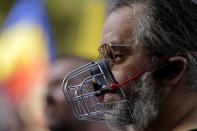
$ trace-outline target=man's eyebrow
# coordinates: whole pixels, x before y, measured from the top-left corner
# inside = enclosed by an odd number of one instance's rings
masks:
[[[120,46],[112,46],[112,50],[115,52],[113,53],[117,52],[121,53],[120,52],[125,54],[129,54],[127,53],[131,52],[129,53],[133,52],[131,48],[128,48],[133,46],[131,46],[127,47],[129,46],[121,46],[121,49]]]
[[[131,46],[112,46],[112,49],[115,51],[119,51],[117,50],[122,51],[128,51],[130,48],[127,47],[133,47]],[[120,49],[120,47],[121,47],[121,48]]]
[[[135,44],[131,43],[122,43],[114,42],[110,42],[111,44],[111,46],[128,46],[126,47],[131,46],[135,46]]]
[[[117,47],[132,47],[137,45],[124,44],[113,44],[110,46]]]

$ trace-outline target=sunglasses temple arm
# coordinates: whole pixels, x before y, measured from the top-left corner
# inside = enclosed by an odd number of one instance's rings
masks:
[[[166,62],[166,60],[161,60],[163,61],[160,61],[157,63],[151,66],[143,71],[139,73],[138,73],[127,80],[119,84],[109,83],[111,84],[109,84],[111,89],[113,90],[117,89],[128,82],[140,76],[145,73],[150,71],[156,68]]]

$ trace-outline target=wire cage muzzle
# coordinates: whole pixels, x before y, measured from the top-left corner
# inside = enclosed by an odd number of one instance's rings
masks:
[[[63,91],[65,95],[68,102],[72,108],[73,111],[76,118],[82,120],[88,120],[105,121],[104,114],[106,112],[104,108],[104,104],[106,104],[103,100],[99,99],[102,98],[105,93],[110,92],[111,92],[111,90],[109,86],[110,83],[117,83],[114,78],[110,69],[108,65],[108,60],[100,60],[102,61],[95,62],[91,62],[74,70],[68,74],[65,78],[63,82]],[[124,95],[121,89],[119,90],[120,95]],[[102,87],[105,85],[105,88]],[[95,82],[93,82],[94,80],[95,78]]]
[[[100,66],[95,66],[91,68],[91,74],[95,79],[94,83],[93,81],[93,86],[95,91],[101,90],[101,94],[100,95],[102,95],[102,94],[110,91],[110,88],[109,83],[112,83],[117,84],[117,82],[116,82],[110,69],[108,64],[108,60],[102,60],[98,62],[98,65]],[[102,74],[103,75],[98,75],[98,74]],[[98,93],[97,96],[99,96],[99,95]],[[104,87],[106,88],[103,88]]]

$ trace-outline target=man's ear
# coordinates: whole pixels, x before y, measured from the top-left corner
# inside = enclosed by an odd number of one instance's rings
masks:
[[[165,86],[170,87],[171,87],[177,84],[177,83],[182,77],[186,69],[187,65],[187,61],[184,57],[180,56],[173,56],[168,59],[168,62],[156,71],[155,70],[154,77],[159,80],[159,82]]]
[[[180,56],[174,56],[168,59],[169,64],[166,74],[168,75],[164,76],[163,81],[163,85],[171,87],[171,86],[175,86],[180,79],[181,79],[186,69],[187,65],[187,61],[184,57]]]

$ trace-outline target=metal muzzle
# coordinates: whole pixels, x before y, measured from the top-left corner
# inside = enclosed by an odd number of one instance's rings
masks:
[[[108,93],[113,92],[115,91],[110,89],[110,83],[117,83],[114,78],[110,69],[108,65],[108,61],[106,60],[100,60],[102,61],[95,62],[91,62],[76,69],[71,72],[65,77],[62,85],[63,87],[63,91],[67,100],[72,108],[74,114],[77,119],[85,120],[89,120],[104,121],[106,120],[104,116],[106,114],[115,115],[113,116],[121,117],[116,114],[114,110],[122,110],[120,109],[108,109],[105,107],[115,103],[129,103],[126,99],[123,91],[122,88],[118,88],[115,92],[119,94],[120,95],[122,99],[120,100],[109,101],[107,102],[103,100],[105,94]]]

